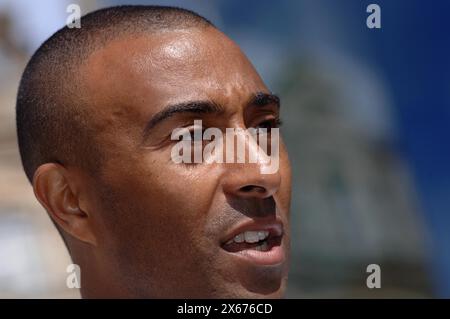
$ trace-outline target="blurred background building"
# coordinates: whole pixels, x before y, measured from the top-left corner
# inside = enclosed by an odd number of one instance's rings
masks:
[[[445,14],[450,8],[446,1],[367,1],[362,0],[238,1],[220,0],[162,1],[134,1],[0,0],[0,297],[77,298],[79,293],[66,287],[66,268],[70,260],[58,233],[36,200],[22,170],[16,142],[14,110],[18,81],[28,59],[40,43],[65,24],[68,14],[65,9],[69,3],[79,3],[83,14],[101,7],[120,4],[156,4],[182,6],[204,15],[238,43],[253,62],[270,88],[281,96],[283,125],[282,132],[289,149],[294,177],[292,211],[293,250],[288,297],[368,297],[450,297],[450,243],[448,199],[450,195],[450,151],[448,146],[450,111],[450,48]],[[373,31],[366,27],[366,6],[373,2],[378,3],[382,11],[382,29]],[[380,265],[382,272],[382,289],[369,290],[366,285],[366,266],[373,263]]]

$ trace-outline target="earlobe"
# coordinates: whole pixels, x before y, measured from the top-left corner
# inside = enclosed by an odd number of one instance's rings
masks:
[[[74,183],[69,177],[67,169],[61,165],[56,163],[47,163],[38,167],[34,175],[33,182],[33,187],[36,198],[47,211],[51,218],[60,228],[73,237],[90,244],[96,245],[96,239],[94,235],[92,224],[92,220],[88,213],[82,210],[79,206],[79,202]]]

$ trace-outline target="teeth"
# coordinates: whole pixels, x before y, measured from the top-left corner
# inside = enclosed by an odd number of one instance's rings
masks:
[[[234,240],[236,243],[240,243],[244,242],[244,234],[242,233],[238,235],[237,234],[234,238]]]
[[[263,240],[268,237],[269,233],[269,231],[258,231],[258,234],[259,240]]]
[[[234,238],[227,242],[227,244],[230,244],[234,242],[237,243],[243,243],[244,241],[248,243],[255,243],[266,239],[269,235],[269,231],[265,230],[260,230],[262,231],[247,231],[243,233],[236,235]]]
[[[268,244],[267,242],[263,242],[260,246],[260,250],[263,251],[267,251],[269,247],[268,248]]]
[[[244,233],[245,241],[248,243],[254,243],[259,241],[259,236],[257,231],[247,231]]]
[[[268,246],[267,242],[263,242],[262,244],[255,247],[254,249],[258,251],[266,251],[268,250]]]

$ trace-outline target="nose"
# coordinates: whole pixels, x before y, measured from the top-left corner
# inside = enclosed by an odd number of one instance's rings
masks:
[[[223,176],[222,181],[222,186],[225,194],[243,198],[258,198],[263,199],[273,196],[279,189],[281,181],[281,176],[279,170],[267,170],[267,166],[272,164],[266,161],[271,158],[266,156],[263,159],[260,155],[255,162],[250,162],[246,159],[243,163],[235,162],[223,164],[226,166],[226,171]],[[237,139],[239,143],[244,143],[245,154],[248,154],[247,159],[253,153],[262,151],[255,140],[246,136],[239,135]]]
[[[257,169],[253,168],[244,168],[241,172],[233,174],[227,174],[226,180],[223,183],[223,188],[225,193],[228,194],[243,198],[260,198],[262,199],[270,197],[274,195],[278,189],[280,184],[280,177],[278,173],[261,176]]]

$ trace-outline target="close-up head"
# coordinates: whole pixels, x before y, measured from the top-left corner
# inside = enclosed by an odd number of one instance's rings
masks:
[[[44,207],[63,238],[72,260],[81,270],[81,295],[85,298],[276,298],[284,296],[288,271],[290,238],[289,217],[291,186],[291,170],[286,148],[280,136],[277,170],[265,172],[266,161],[205,161],[198,163],[180,163],[173,160],[173,150],[178,141],[172,138],[174,131],[181,128],[196,134],[214,128],[226,135],[227,129],[236,129],[238,135],[251,128],[277,129],[280,122],[280,98],[267,87],[249,60],[235,43],[206,19],[191,11],[172,7],[150,6],[122,6],[98,10],[81,17],[81,28],[64,27],[42,44],[29,61],[21,79],[16,106],[17,134],[23,167],[39,202]],[[256,152],[250,140],[246,139],[241,147],[250,153]],[[192,147],[206,148],[209,141],[204,140]],[[224,143],[224,153],[231,151]]]

